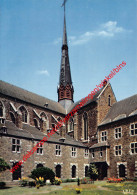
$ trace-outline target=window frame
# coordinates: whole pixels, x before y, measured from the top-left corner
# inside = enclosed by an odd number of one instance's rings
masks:
[[[114,135],[115,139],[121,139],[122,137],[122,127],[118,127],[114,129]],[[118,135],[121,134],[121,137]],[[116,132],[117,129],[118,132]],[[118,131],[121,130],[121,132]],[[118,137],[116,137],[117,134]]]
[[[115,145],[114,148],[114,155],[117,156],[122,156],[122,146],[121,144],[119,145]],[[117,150],[116,147],[118,147],[118,148]],[[118,154],[115,153],[118,152]],[[121,148],[119,149],[120,146]],[[120,153],[121,151],[121,155]]]
[[[137,125],[137,122],[133,123],[130,123],[130,136],[135,136],[137,136],[137,133],[135,133],[137,130],[137,128],[135,128],[135,125]],[[134,129],[131,129],[131,126],[134,125]],[[131,132],[132,131],[134,131],[134,134],[132,135]]]
[[[15,153],[21,153],[21,140],[16,138],[12,138],[11,142],[12,144],[12,152]],[[15,150],[13,150],[13,145],[15,148]],[[13,143],[13,140],[15,140],[15,143]],[[17,143],[19,140],[19,144]],[[18,148],[19,146],[19,150],[17,150]]]
[[[72,147],[71,150],[71,157],[72,157],[76,158],[77,156],[77,148],[76,147]]]
[[[91,153],[91,157],[94,158],[95,158],[95,149],[92,149]]]
[[[89,157],[89,149],[85,149],[84,152],[84,157],[87,158]]]
[[[107,138],[108,134],[106,130],[105,131],[101,131],[101,142],[103,142],[107,141]],[[104,136],[106,140],[103,140],[102,141],[102,137],[104,139]],[[106,133],[106,135],[102,135],[102,133]]]
[[[43,155],[43,151],[44,147],[43,149],[43,144],[38,142],[37,141],[38,146],[37,144],[37,150],[36,151],[37,155]],[[42,152],[42,153],[40,152],[41,150]],[[38,153],[38,151],[39,151],[39,152]]]
[[[130,145],[130,154],[132,155],[136,155],[137,154],[136,149],[137,151],[137,142],[131,142]],[[134,148],[132,149],[134,149],[134,153],[132,153],[131,143],[132,144],[134,144]]]
[[[55,147],[55,155],[57,156],[61,156],[61,145],[60,144],[56,144]]]

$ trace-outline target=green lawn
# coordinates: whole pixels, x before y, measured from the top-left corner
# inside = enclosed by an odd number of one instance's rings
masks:
[[[93,184],[81,184],[80,187],[78,187],[76,182],[72,183],[63,183],[59,186],[48,186],[40,187],[40,189],[24,187],[15,186],[10,188],[0,190],[0,195],[8,195],[6,194],[13,195],[37,195],[35,194],[41,195],[45,195],[43,194],[50,195],[76,195],[76,188],[81,188],[82,190],[81,195],[121,195],[123,194],[123,190],[130,189],[130,190],[134,190],[135,193],[133,194],[137,194],[137,182],[127,182],[115,184],[113,183],[108,183],[105,181],[97,181]]]

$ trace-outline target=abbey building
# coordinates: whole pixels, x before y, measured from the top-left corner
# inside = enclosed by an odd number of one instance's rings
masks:
[[[65,124],[53,135],[48,140],[44,145],[40,145],[35,153],[28,158],[16,171],[12,173],[8,170],[1,175],[4,181],[15,181],[24,176],[28,176],[33,169],[38,167],[45,166],[51,168],[56,174],[56,176],[63,179],[68,178],[86,177],[90,163],[94,163],[98,167],[99,175],[99,179],[103,179],[109,177],[123,177],[132,178],[137,177],[137,95],[128,98],[118,102],[113,91],[110,83],[106,83],[94,96],[92,100],[89,100],[83,107],[79,109],[77,113]],[[35,146],[43,137],[49,133],[52,128],[70,112],[75,106],[79,104],[81,100],[74,102],[73,98],[74,90],[71,74],[69,59],[65,13],[64,16],[64,24],[62,50],[59,84],[57,88],[58,98],[57,102],[51,100],[28,91],[2,81],[0,81],[0,157],[4,158],[5,161],[10,164],[11,168],[18,162],[23,159],[23,156]]]

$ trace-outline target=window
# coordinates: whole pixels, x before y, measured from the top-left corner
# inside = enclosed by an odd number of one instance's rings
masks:
[[[14,139],[13,137],[12,142],[12,151],[15,152],[20,153],[21,145],[20,140],[18,139]]]
[[[121,130],[121,128],[116,128],[115,131],[115,138],[117,139],[122,137]]]
[[[130,127],[131,131],[131,135],[137,135],[137,123],[133,124],[131,124]]]
[[[61,98],[65,97],[64,96],[64,92],[62,90],[61,92]]]
[[[37,119],[34,119],[34,125],[37,129],[38,127],[38,123]]]
[[[89,155],[89,150],[87,149],[85,149],[85,157],[88,157]]]
[[[103,150],[101,146],[100,151],[100,157],[104,156],[103,155]]]
[[[117,156],[121,156],[122,152],[121,145],[117,145],[119,146],[115,146],[115,155]]]
[[[17,179],[21,178],[21,167],[23,166],[19,166],[17,169],[16,168],[14,172],[13,170],[12,179],[15,180],[19,180]],[[12,168],[16,166],[17,163],[18,163],[20,162],[15,162],[15,164],[14,162]]]
[[[131,143],[131,153],[133,154],[137,154],[137,142],[133,143]]]
[[[10,113],[10,117],[12,122],[15,124],[16,122],[14,114],[11,112]]]
[[[61,156],[61,146],[60,145],[56,145],[56,156]]]
[[[88,140],[88,120],[87,113],[84,113],[83,117],[84,121],[84,140]]]
[[[69,125],[70,125],[70,129],[68,130],[73,131],[74,131],[74,119],[72,118],[70,118]]]
[[[37,142],[38,146],[37,144],[37,154],[39,155],[43,155],[43,147],[42,143]]]
[[[104,131],[101,133],[101,141],[106,141],[107,139],[107,133],[108,132]]]
[[[72,167],[72,178],[76,178],[76,166],[74,164]]]
[[[108,99],[108,106],[111,106],[111,96],[109,94]]]
[[[85,166],[85,177],[86,177],[90,176],[88,174],[88,168],[89,170],[88,166]]]
[[[91,155],[93,159],[95,157],[95,153],[94,149],[92,149],[92,152]]]
[[[3,117],[3,105],[1,101],[0,104],[0,117]]]
[[[69,97],[70,95],[70,91],[67,90],[66,92],[66,96]]]
[[[22,122],[28,123],[27,122],[27,111],[24,106],[21,106],[20,109],[22,116]]]
[[[42,166],[44,165],[40,163],[38,164],[37,164],[36,168],[44,167]]]
[[[76,157],[76,148],[74,147],[72,147],[72,157]]]

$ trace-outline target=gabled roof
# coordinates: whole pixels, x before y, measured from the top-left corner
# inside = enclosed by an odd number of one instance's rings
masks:
[[[132,116],[137,115],[137,94],[135,95],[134,95],[123,100],[119,101],[114,104],[113,105],[106,116],[103,121],[99,126],[113,122],[119,120]]]
[[[30,103],[34,105],[41,106],[39,107],[45,108],[45,105],[45,104],[49,104],[48,105],[46,108],[47,109],[63,114],[67,113],[66,112],[64,108],[62,107],[60,103],[54,101],[49,99],[36,94],[23,89],[16,86],[10,84],[3,81],[0,81],[0,93],[4,95],[10,96],[10,97],[18,99],[28,103]]]
[[[47,136],[47,135],[43,133],[35,127],[27,124],[23,124],[23,128],[21,129],[20,129],[17,127],[11,121],[7,121],[6,120],[5,125],[7,128],[7,134],[1,132],[1,130],[0,130],[0,134],[4,136],[16,137],[24,139],[28,139],[32,140],[33,139],[37,141],[39,141],[43,139],[43,137]],[[87,148],[84,144],[78,141],[77,141],[68,135],[66,134],[64,142],[61,141],[61,137],[62,138],[58,133],[54,133],[56,134],[51,135],[47,142],[56,143],[66,145],[70,145],[78,147],[82,147]],[[0,129],[3,125],[4,124],[0,124]]]
[[[93,102],[96,102],[98,99],[98,97],[104,88],[103,88],[98,91],[96,93],[93,97],[93,99],[89,99],[84,105],[82,108]],[[67,111],[67,113],[71,112],[82,100],[82,99],[84,99],[83,97],[81,100],[77,101],[77,102],[72,104],[72,105]],[[85,97],[86,97],[86,96],[85,95]]]

